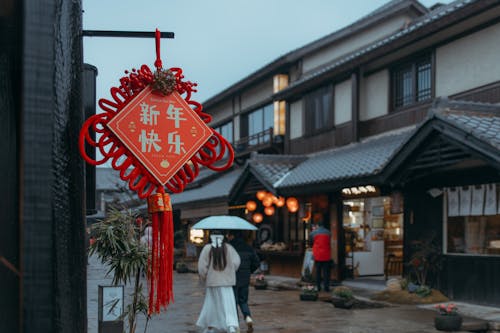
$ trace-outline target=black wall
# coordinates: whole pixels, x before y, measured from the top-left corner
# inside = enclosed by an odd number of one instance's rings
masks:
[[[0,331],[5,332],[86,332],[86,261],[84,241],[84,166],[77,149],[78,132],[83,120],[81,94],[82,51],[81,38],[81,1],[29,0],[3,0],[0,6],[0,126],[2,161],[0,168],[4,181],[4,188],[0,195],[1,214],[0,253],[23,273],[20,279],[0,262]]]
[[[442,195],[434,198],[428,194],[426,189],[418,188],[410,188],[405,191],[404,196],[404,262],[408,263],[411,258],[413,248],[412,244],[417,241],[434,239],[438,245],[442,246],[442,218],[443,214],[442,207]],[[429,274],[427,278],[427,283],[433,287],[439,287],[441,271],[438,275]],[[408,267],[404,268],[405,273],[408,273]]]
[[[446,256],[445,265],[443,276],[442,289],[449,297],[453,299],[472,302],[482,304],[500,306],[500,257],[458,256]]]
[[[500,257],[487,256],[444,255],[441,270],[438,275],[429,277],[433,287],[437,288],[451,299],[489,305],[500,305]],[[405,194],[405,224],[404,228],[405,234],[405,262],[409,261],[411,253],[411,242],[431,234],[435,234],[442,248],[443,195],[433,198],[422,188],[411,188]]]
[[[11,332],[17,332],[20,322],[20,304],[19,300],[20,284],[20,276],[15,272],[20,270],[19,234],[19,207],[20,203],[19,196],[20,191],[19,150],[21,91],[21,57],[22,53],[21,34],[22,25],[20,20],[22,7],[20,1],[12,0],[3,0],[0,6],[0,150],[1,154],[0,173],[2,177],[2,190],[0,194],[0,260],[0,312],[0,331]]]

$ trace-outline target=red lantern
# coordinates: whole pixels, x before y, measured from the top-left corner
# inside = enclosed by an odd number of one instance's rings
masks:
[[[285,204],[285,199],[282,197],[278,197],[275,203],[277,207],[283,207]]]
[[[254,213],[252,217],[253,221],[258,224],[259,222],[260,224],[263,220],[263,215],[260,213]]]
[[[251,211],[255,211],[256,207],[257,207],[257,203],[254,201],[251,200],[246,203],[246,209],[251,212]]]
[[[286,204],[289,211],[289,212],[293,213],[297,212],[299,208],[299,204],[298,200],[294,197],[288,197],[290,198],[286,199]]]
[[[273,206],[268,206],[270,207],[265,207],[264,212],[267,216],[272,216],[274,214],[275,210]]]
[[[273,202],[273,195],[269,193],[263,198],[262,203],[262,205],[266,207],[268,207],[272,206]]]
[[[261,190],[257,192],[256,195],[257,199],[262,200],[266,197],[267,192],[263,190]]]

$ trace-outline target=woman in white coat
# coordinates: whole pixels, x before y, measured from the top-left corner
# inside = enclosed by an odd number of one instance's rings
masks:
[[[236,284],[236,278],[235,274],[240,264],[240,257],[234,248],[224,240],[224,236],[215,232],[210,236],[211,242],[202,249],[198,263],[198,271],[201,279],[205,281],[206,291],[204,303],[196,325],[204,330],[203,333],[228,332],[239,332],[239,327],[237,311],[235,299],[232,287]]]

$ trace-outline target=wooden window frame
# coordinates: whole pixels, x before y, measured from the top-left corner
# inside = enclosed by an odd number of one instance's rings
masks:
[[[390,70],[390,101],[391,111],[398,111],[413,107],[418,105],[427,103],[435,97],[435,56],[434,52],[427,51],[427,52],[418,55],[408,59],[406,59],[394,65]],[[396,100],[397,82],[396,77],[403,69],[411,68],[412,84],[412,90],[411,100],[409,103],[401,105],[396,105]],[[418,82],[417,75],[418,77],[417,65],[426,62],[430,65],[430,89],[429,97],[423,100],[418,101]]]
[[[334,127],[334,115],[335,110],[334,105],[334,84],[327,84],[329,85],[322,86],[310,92],[304,96],[304,111],[303,115],[304,133],[305,137],[309,136],[313,136],[330,130]],[[311,101],[316,100],[319,96],[323,96],[323,92],[325,89],[328,94],[329,101],[330,107],[327,111],[329,115],[328,120],[322,127],[318,128],[313,128],[312,122],[315,118],[310,114],[310,107]]]

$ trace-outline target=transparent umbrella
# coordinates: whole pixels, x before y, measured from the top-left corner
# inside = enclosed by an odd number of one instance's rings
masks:
[[[192,229],[202,229],[206,230],[210,229],[229,230],[255,230],[259,229],[244,219],[237,216],[222,215],[220,216],[212,216],[204,218],[194,225],[193,225]]]

